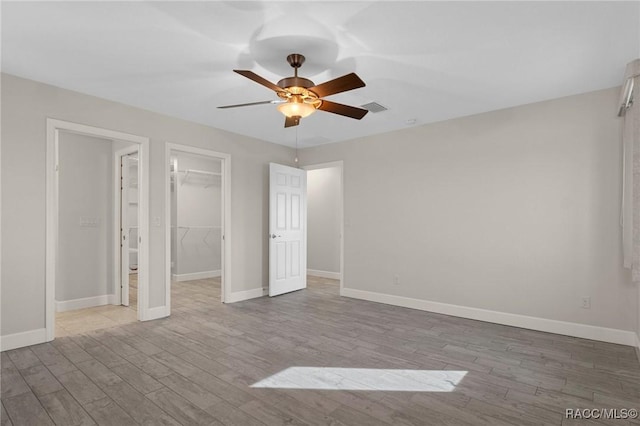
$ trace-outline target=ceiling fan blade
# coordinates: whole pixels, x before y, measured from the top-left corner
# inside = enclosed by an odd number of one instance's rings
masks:
[[[369,111],[365,109],[360,108],[324,100],[322,102],[318,109],[340,115],[356,119],[362,119]]]
[[[235,70],[233,71],[260,84],[268,88],[277,92],[283,91],[281,90],[283,89],[273,83],[272,83],[260,76],[251,71],[247,70]]]
[[[300,117],[296,116],[292,117],[286,117],[285,119],[285,123],[284,127],[286,128],[299,125],[300,121]]]
[[[366,86],[366,85],[354,72],[340,77],[307,89],[315,93],[321,98],[331,95],[347,91]]]
[[[224,109],[240,107],[259,105],[266,104],[275,104],[285,102],[283,101],[274,100],[270,100],[268,101],[262,101],[247,103],[231,105],[219,106],[216,108],[220,109]]]

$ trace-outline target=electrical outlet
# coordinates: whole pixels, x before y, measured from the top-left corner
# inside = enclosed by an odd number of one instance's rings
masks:
[[[590,297],[582,297],[581,300],[581,307],[585,309],[590,309],[591,307],[591,301]]]
[[[400,285],[400,279],[398,275],[395,275],[394,278],[394,285]]]

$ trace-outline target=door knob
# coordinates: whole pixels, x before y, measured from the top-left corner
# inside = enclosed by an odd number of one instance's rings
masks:
[[[277,235],[273,234],[272,233],[271,238],[274,239],[277,237],[281,237],[281,235]]]

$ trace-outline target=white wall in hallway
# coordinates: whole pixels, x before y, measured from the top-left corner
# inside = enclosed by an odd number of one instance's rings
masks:
[[[55,300],[61,301],[100,296],[114,293],[113,282],[113,164],[112,141],[108,140],[65,132],[60,132],[59,141],[59,235],[58,262]]]
[[[340,273],[340,189],[340,169],[336,167],[325,168],[307,171],[307,210],[308,236],[307,240],[308,248],[308,270],[321,271]]]

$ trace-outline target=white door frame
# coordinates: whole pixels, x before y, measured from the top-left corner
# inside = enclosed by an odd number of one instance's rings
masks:
[[[171,195],[170,189],[171,181],[171,162],[170,157],[172,151],[209,157],[221,160],[222,188],[222,231],[221,252],[222,256],[221,265],[221,302],[226,304],[230,300],[231,294],[231,202],[231,155],[197,147],[167,142],[165,150],[165,254],[166,297],[167,315],[171,312],[170,302],[171,298]]]
[[[342,160],[336,161],[302,166],[302,169],[308,170],[313,170],[329,168],[339,168],[339,177],[340,181],[339,184],[340,188],[339,203],[340,233],[340,256],[339,291],[341,296],[343,295],[344,281],[344,165]]]
[[[91,126],[56,119],[46,118],[46,240],[45,295],[45,316],[46,342],[55,339],[55,297],[58,239],[59,193],[58,164],[59,132],[63,131],[107,139],[123,141],[138,144],[140,174],[141,178],[139,182],[139,236],[141,240],[139,250],[139,305],[138,316],[139,320],[146,320],[148,308],[149,240],[148,218],[149,212],[149,199],[148,195],[149,175],[149,138]]]
[[[121,258],[122,251],[120,246],[121,240],[121,217],[123,206],[121,203],[121,196],[122,192],[121,183],[122,170],[121,165],[122,157],[131,154],[138,153],[139,147],[134,145],[118,150],[114,153],[114,230],[114,272],[113,270],[114,284],[117,305],[123,304],[123,293],[130,290],[128,282],[125,290],[121,280],[123,274]],[[138,167],[138,182],[140,182],[140,167]],[[138,207],[140,204],[140,191],[138,191]],[[140,312],[140,298],[138,298],[138,312]]]

